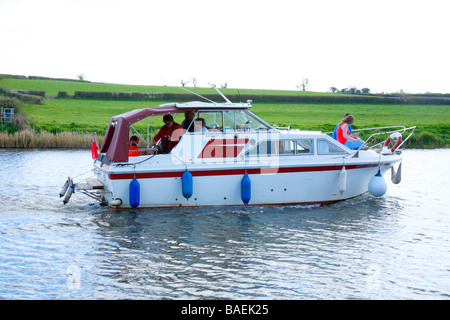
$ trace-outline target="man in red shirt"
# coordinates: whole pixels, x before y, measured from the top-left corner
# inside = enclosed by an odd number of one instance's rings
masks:
[[[163,121],[165,124],[155,136],[152,141],[154,146],[161,138],[161,145],[160,143],[162,153],[169,153],[173,147],[175,147],[179,140],[183,132],[182,126],[174,121],[172,115],[168,114],[163,117]]]

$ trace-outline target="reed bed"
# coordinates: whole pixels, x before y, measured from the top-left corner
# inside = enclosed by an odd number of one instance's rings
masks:
[[[5,148],[82,148],[91,148],[94,137],[94,133],[86,133],[71,131],[66,131],[55,133],[51,133],[44,131],[36,132],[38,131],[28,128],[11,134],[7,132],[0,132],[0,147]],[[104,136],[97,136],[97,145],[100,146]]]

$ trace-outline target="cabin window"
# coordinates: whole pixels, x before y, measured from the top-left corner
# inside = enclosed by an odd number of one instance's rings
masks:
[[[204,118],[205,120],[205,125],[209,132],[210,131],[221,131],[223,123],[223,120],[222,111],[214,112],[210,111],[206,112],[201,112],[201,110],[198,114],[198,118]]]
[[[236,112],[232,111],[225,111],[224,114],[224,130],[225,132],[229,130],[235,130],[236,126]]]
[[[223,131],[225,132],[229,130],[245,131],[254,130],[262,130],[266,131],[270,128],[259,119],[252,114],[245,110],[237,110],[215,111],[203,111],[198,111],[198,118],[204,118],[205,120],[206,128],[210,131]]]
[[[245,131],[252,130],[266,130],[270,128],[263,123],[252,114],[243,110],[225,110],[224,113],[224,131],[231,130]]]
[[[278,141],[276,141],[267,140],[259,143],[253,148],[249,150],[246,154],[246,155],[251,156],[274,156],[278,155]]]
[[[283,140],[279,141],[279,154],[282,155],[300,155],[313,154],[313,140],[311,139],[297,139],[295,140]]]
[[[324,139],[319,139],[318,142],[318,153],[321,154],[341,154],[346,153],[346,151],[340,147]]]
[[[296,142],[293,140],[282,140],[280,141],[279,142],[279,151],[280,155],[293,155],[295,154],[296,146]]]
[[[297,140],[296,141],[296,154],[302,155],[313,154],[314,152],[313,144],[313,140],[311,139],[299,139]]]
[[[314,153],[313,146],[313,139],[297,139],[295,140],[269,140],[263,141],[258,144],[253,148],[247,152],[247,155],[253,156],[257,155],[264,156],[285,155],[310,155]]]

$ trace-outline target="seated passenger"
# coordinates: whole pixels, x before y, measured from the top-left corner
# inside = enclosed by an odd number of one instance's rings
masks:
[[[172,115],[168,114],[163,117],[163,121],[165,124],[159,131],[152,140],[153,146],[156,146],[157,142],[161,139],[161,145],[160,143],[162,153],[169,153],[174,146],[178,143],[183,132],[182,126],[174,121]]]
[[[195,116],[195,112],[191,110],[185,112],[185,119],[182,121],[181,125],[183,129],[189,132],[194,132],[194,123],[193,123]]]
[[[332,137],[333,139],[337,140],[337,130],[340,124],[337,124],[334,130]],[[359,134],[360,133],[356,133],[352,134],[351,124],[350,126],[349,124],[348,128],[349,130],[349,134],[356,138]],[[346,113],[344,116],[344,118],[352,114],[349,113]]]
[[[348,147],[349,149],[356,150],[360,148],[364,143],[361,139],[355,137],[349,134],[349,125],[353,124],[355,118],[351,115],[347,115],[341,122],[338,126],[338,128],[336,132],[337,140],[341,143]]]
[[[139,138],[135,135],[133,135],[130,139],[128,156],[131,157],[136,156],[140,156],[140,152],[138,151],[139,147],[138,148]]]
[[[203,133],[208,131],[208,129],[206,127],[206,122],[204,118],[197,118],[195,121],[194,126],[195,130],[193,131],[197,132],[201,132]]]

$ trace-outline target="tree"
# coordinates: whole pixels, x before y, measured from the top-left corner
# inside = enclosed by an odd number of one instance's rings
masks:
[[[330,87],[330,91],[333,93],[335,93],[339,91],[336,87]]]
[[[369,94],[370,93],[370,89],[368,88],[362,88],[361,91],[363,94]]]
[[[77,76],[80,81],[84,81],[85,77],[84,73],[81,73],[78,75]]]
[[[352,87],[348,88],[348,91],[352,94],[356,94],[357,92],[357,88],[355,87]]]
[[[359,88],[353,87],[347,87],[349,88],[345,88],[341,90],[341,93],[358,94],[361,94],[361,90],[357,89]]]
[[[301,85],[296,85],[296,87],[303,90],[304,91],[306,91],[306,89],[309,83],[309,79],[305,78],[303,78]]]

